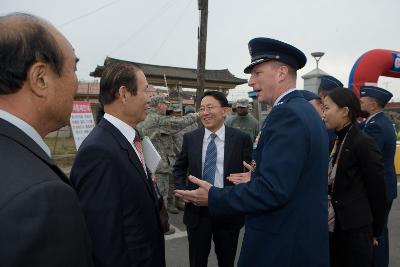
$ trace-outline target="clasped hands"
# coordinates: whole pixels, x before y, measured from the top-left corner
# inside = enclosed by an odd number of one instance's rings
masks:
[[[206,181],[200,179],[191,175],[188,176],[189,181],[199,186],[199,188],[195,190],[175,190],[175,196],[181,198],[184,202],[188,203],[192,203],[197,206],[208,206],[208,193],[212,185]],[[250,165],[245,162],[243,162],[244,167],[250,171],[243,173],[234,173],[227,177],[228,180],[235,184],[245,183],[250,181],[251,173],[252,169],[251,165]]]

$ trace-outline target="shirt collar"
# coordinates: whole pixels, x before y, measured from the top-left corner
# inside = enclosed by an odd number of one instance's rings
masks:
[[[43,140],[43,139],[35,129],[25,121],[10,113],[0,109],[0,118],[1,118],[7,121],[15,126],[21,130],[26,134],[40,146],[45,152],[50,158],[51,156],[51,152],[49,148]]]
[[[224,141],[225,137],[225,125],[223,124],[220,129],[215,132],[215,133],[220,140],[223,141]],[[205,129],[205,136],[206,140],[208,140],[212,132],[206,128]]]
[[[372,119],[377,115],[380,113],[382,113],[382,111],[378,112],[369,116],[365,122],[365,125]]]
[[[116,117],[110,114],[106,113],[104,114],[104,118],[117,128],[125,137],[128,141],[129,143],[133,143],[136,133],[135,129],[123,121]]]
[[[279,105],[278,104],[281,100],[283,97],[296,90],[298,89],[296,88],[292,88],[294,89],[291,89],[283,93],[279,96],[278,97],[275,101],[273,106]]]

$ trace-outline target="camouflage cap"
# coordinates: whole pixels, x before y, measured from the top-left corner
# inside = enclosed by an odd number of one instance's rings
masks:
[[[178,104],[174,104],[172,105],[171,106],[171,107],[174,113],[175,112],[182,112],[182,109],[180,105]]]
[[[194,107],[190,105],[186,105],[188,106],[185,106],[185,114],[194,113],[196,112]]]
[[[238,101],[237,99],[236,106],[237,107],[247,108],[249,104],[249,103],[248,99],[239,99]]]
[[[169,103],[165,98],[165,97],[161,95],[156,95],[158,96],[153,96],[150,100],[149,106],[150,105],[152,107],[156,106],[158,104],[162,103],[169,104]]]

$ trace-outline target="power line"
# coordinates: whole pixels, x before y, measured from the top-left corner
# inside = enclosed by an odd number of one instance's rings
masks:
[[[72,23],[83,18],[91,15],[96,13],[101,10],[106,8],[122,0],[116,0],[112,2],[111,2],[96,9],[74,18],[58,26],[59,27],[63,27]]]
[[[161,7],[155,15],[149,18],[139,29],[135,31],[130,35],[123,41],[112,50],[109,54],[110,55],[116,52],[129,43],[133,38],[137,36],[137,34],[144,30],[147,27],[155,22],[159,19],[164,15],[166,14],[166,11],[170,9],[173,5],[177,3],[177,1],[171,0]]]
[[[186,12],[186,11],[193,2],[194,1],[188,1],[188,3],[187,5],[182,11],[178,17],[178,18],[175,22],[172,28],[172,30],[168,31],[167,32],[164,39],[159,47],[150,59],[149,62],[151,62],[159,52],[165,44],[168,39],[171,35],[171,33],[175,30],[177,25],[181,20],[184,16]]]

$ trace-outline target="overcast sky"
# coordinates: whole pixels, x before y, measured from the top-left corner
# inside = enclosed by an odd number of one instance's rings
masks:
[[[226,0],[209,0],[209,10],[206,69],[221,69],[228,68],[236,77],[249,78],[242,71],[250,61],[247,44],[250,39],[261,36],[275,38],[289,43],[299,48],[307,55],[308,61],[306,66],[299,72],[300,76],[314,69],[317,65],[309,53],[322,50],[325,54],[320,62],[320,68],[339,79],[347,86],[350,71],[355,61],[365,52],[376,48],[400,51],[399,16],[400,0],[293,0],[279,1],[257,0],[240,1]],[[197,28],[199,24],[199,13],[196,0],[80,0],[57,1],[53,0],[0,0],[0,13],[5,14],[18,11],[31,13],[45,18],[57,27],[70,41],[75,48],[80,61],[78,65],[78,77],[82,80],[94,80],[89,74],[98,65],[102,65],[106,56],[143,63],[181,67],[196,68],[197,62]],[[400,101],[400,79],[387,78],[381,77],[378,85],[390,89]],[[238,91],[250,91],[250,87],[242,86]],[[298,81],[298,87],[303,87],[303,82],[301,77]]]

